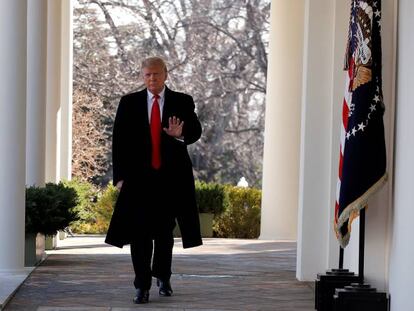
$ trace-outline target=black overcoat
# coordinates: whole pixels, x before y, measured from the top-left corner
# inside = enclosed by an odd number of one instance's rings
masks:
[[[151,211],[151,199],[148,194],[152,192],[148,187],[148,180],[151,175],[151,141],[147,102],[147,89],[123,96],[120,101],[114,123],[112,152],[113,162],[113,182],[116,186],[118,181],[125,180],[118,197],[107,234],[105,242],[112,245],[119,247],[129,244],[135,235],[144,234],[158,224],[148,220],[148,215]],[[165,203],[165,208],[176,217],[181,233],[184,248],[194,247],[202,244],[198,214],[198,210],[195,198],[194,180],[191,161],[186,146],[195,142],[201,137],[201,126],[196,114],[193,100],[191,96],[170,90],[166,86],[165,93],[162,120],[162,126],[168,128],[168,117],[176,116],[184,122],[183,130],[184,142],[178,140],[168,135],[163,131],[161,135],[161,169],[163,178],[157,189],[159,196]]]

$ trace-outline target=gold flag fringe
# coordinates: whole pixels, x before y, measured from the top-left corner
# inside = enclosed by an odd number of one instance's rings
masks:
[[[338,223],[334,225],[335,230],[338,241],[341,247],[344,248],[348,245],[350,238],[351,230],[351,226],[354,219],[359,216],[360,210],[366,206],[367,202],[371,195],[378,191],[386,182],[388,177],[386,172],[381,178],[362,195],[357,199],[348,205],[341,214],[338,219]],[[348,233],[344,236],[341,235],[340,229],[345,222],[349,221],[348,222]]]

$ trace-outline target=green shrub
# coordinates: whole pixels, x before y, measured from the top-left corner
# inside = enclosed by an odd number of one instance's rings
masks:
[[[99,196],[97,201],[93,208],[96,216],[95,231],[98,233],[105,233],[107,232],[112,215],[115,204],[119,193],[118,189],[110,182],[104,190]]]
[[[73,188],[76,192],[79,197],[78,204],[75,208],[76,213],[77,212],[79,219],[71,224],[71,229],[75,231],[78,225],[85,222],[95,222],[95,214],[93,208],[99,194],[99,190],[92,184],[88,182],[78,180],[77,178],[72,180],[62,182],[67,186]]]
[[[196,195],[196,199],[200,214],[201,213],[212,213],[216,215],[221,214],[225,210],[227,202],[226,200],[225,187],[224,185],[213,183],[207,183],[199,181],[195,182]]]
[[[71,228],[73,232],[78,233],[101,234],[106,233],[112,214],[118,193],[117,188],[110,183],[106,188],[100,191],[96,190],[92,185],[86,182],[82,182],[76,181],[77,186],[75,187],[83,199],[77,207],[77,209],[82,216],[81,219],[71,224]]]
[[[76,192],[73,188],[65,186],[61,181],[60,184],[48,183],[43,187],[39,187],[33,186],[26,188],[26,224],[25,229],[27,233],[41,233],[45,235],[55,235],[58,230],[62,230],[67,227],[70,223],[78,219],[75,209],[78,203],[78,197]]]
[[[237,238],[256,238],[260,235],[261,196],[261,192],[259,189],[251,188],[246,188],[230,186],[226,186],[225,189],[228,201],[228,205],[225,211],[214,219],[213,229],[216,237]]]

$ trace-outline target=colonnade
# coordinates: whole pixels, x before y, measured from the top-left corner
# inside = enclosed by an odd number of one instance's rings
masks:
[[[56,182],[63,178],[70,179],[71,161],[71,142],[72,68],[72,1],[34,0],[0,1],[0,38],[2,45],[0,52],[0,112],[0,144],[2,148],[0,155],[0,175],[4,185],[0,189],[0,271],[18,271],[24,269],[25,219],[25,185],[41,185],[48,181]]]
[[[268,66],[262,196],[261,239],[297,240],[297,266],[296,275],[299,280],[313,281],[317,273],[337,267],[339,248],[333,229],[334,206],[339,155],[339,141],[345,74],[342,69],[349,21],[350,1],[298,0],[272,0],[269,62]],[[391,182],[369,202],[370,208],[367,213],[366,273],[367,279],[380,289],[385,289],[387,276],[387,247],[390,222],[391,198]],[[395,41],[396,1],[383,1],[383,63],[384,93],[387,110],[384,119],[389,163],[388,168],[392,172],[393,139],[393,118],[395,101],[393,89],[395,74]],[[357,271],[358,255],[358,220],[354,223],[351,241],[345,252],[345,265],[353,271]]]

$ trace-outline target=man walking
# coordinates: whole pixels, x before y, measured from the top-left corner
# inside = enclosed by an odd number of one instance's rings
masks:
[[[136,289],[135,303],[148,303],[152,280],[152,276],[156,278],[160,296],[171,296],[173,292],[170,281],[173,243],[173,230],[177,219],[180,228],[184,248],[194,247],[202,244],[198,214],[195,198],[194,180],[191,161],[186,146],[197,141],[201,135],[201,125],[194,111],[195,107],[191,96],[170,90],[165,84],[167,77],[167,68],[164,61],[158,57],[152,57],[144,60],[142,64],[142,74],[146,88],[141,91],[123,96],[120,101],[115,119],[113,133],[113,181],[120,191],[105,241],[109,244],[120,247],[130,243],[132,261],[135,273],[134,285]]]

